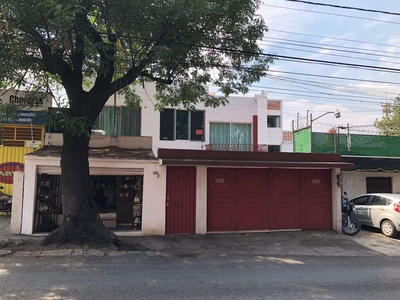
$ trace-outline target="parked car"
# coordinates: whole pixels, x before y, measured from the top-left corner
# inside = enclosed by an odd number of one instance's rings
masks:
[[[365,194],[358,196],[350,201],[354,203],[355,209],[351,215],[359,220],[362,225],[380,228],[384,235],[390,237],[395,237],[400,230],[400,194],[382,193],[373,193],[369,194]]]

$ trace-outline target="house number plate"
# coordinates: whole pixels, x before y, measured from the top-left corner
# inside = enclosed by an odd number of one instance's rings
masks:
[[[215,183],[224,183],[224,179],[222,178],[216,178],[215,181]]]

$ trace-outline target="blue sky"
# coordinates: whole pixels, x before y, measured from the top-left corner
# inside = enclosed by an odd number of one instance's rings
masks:
[[[381,68],[399,69],[399,72],[390,72],[383,70],[374,71],[343,66],[329,66],[318,63],[303,63],[281,59],[272,64],[268,76],[252,87],[252,93],[267,93],[269,99],[283,99],[283,128],[291,131],[293,119],[297,122],[298,115],[301,124],[306,120],[307,110],[312,114],[314,118],[326,112],[338,109],[341,113],[341,118],[336,119],[332,113],[322,117],[314,122],[314,127],[323,131],[338,125],[349,126],[355,130],[371,131],[376,118],[382,118],[382,105],[391,102],[400,92],[400,82],[400,16],[344,9],[280,0],[265,0],[259,11],[270,29],[261,43],[264,52],[284,56],[370,66]],[[388,0],[310,0],[311,2],[338,5],[400,13],[400,1]],[[302,73],[307,75],[294,74]]]

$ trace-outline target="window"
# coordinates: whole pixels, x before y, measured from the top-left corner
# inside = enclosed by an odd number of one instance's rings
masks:
[[[160,114],[160,140],[180,140],[203,141],[203,135],[204,111],[192,111],[169,109],[164,109]]]
[[[372,199],[370,206],[371,205],[387,205],[387,199],[379,196],[374,196]]]
[[[367,177],[366,180],[367,189],[367,193],[392,193],[392,181],[391,177]]]
[[[268,116],[267,119],[267,127],[272,128],[279,128],[281,127],[280,122],[280,116]]]
[[[280,152],[280,146],[278,145],[268,145],[268,152]]]
[[[239,148],[233,150],[247,150],[238,145],[246,145],[251,146],[251,124],[224,123],[214,123],[210,122],[210,144],[230,145],[230,149],[236,145]]]
[[[106,135],[112,135],[114,134],[122,136],[141,136],[141,108],[133,109],[126,107],[121,107],[105,106],[102,110],[94,125],[99,129],[106,131]]]
[[[43,133],[42,132],[42,128],[38,126],[27,127],[16,125],[4,125],[0,127],[0,144],[4,146],[21,147],[25,147],[26,142],[34,142],[38,145],[41,145]]]
[[[360,197],[359,197],[353,200],[353,203],[356,205],[368,205],[369,199],[370,201],[370,196],[362,196]]]

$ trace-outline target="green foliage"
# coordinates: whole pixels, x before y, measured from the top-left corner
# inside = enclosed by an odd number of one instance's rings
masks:
[[[9,103],[4,103],[6,104],[0,104],[0,118],[1,122],[5,122],[4,121],[12,123],[13,122],[17,120],[19,106],[14,105]]]
[[[72,117],[70,111],[64,108],[64,109],[53,109],[49,111],[47,122],[51,125],[56,129],[64,131],[68,131],[73,136],[80,136],[84,135],[88,137],[90,136],[91,130],[93,126],[93,122],[89,121],[87,118],[81,117]]]
[[[396,97],[392,105],[387,105],[385,109],[384,114],[381,120],[376,120],[374,125],[386,135],[400,135],[400,97]]]
[[[95,119],[109,96],[119,91],[125,95],[129,106],[140,106],[140,100],[129,85],[146,80],[155,81],[157,85],[158,108],[181,104],[190,110],[198,101],[212,107],[225,104],[228,95],[234,93],[246,93],[250,84],[259,80],[266,72],[274,57],[264,54],[257,44],[267,30],[263,20],[257,13],[261,0],[154,0],[150,1],[134,0],[93,0],[89,1],[73,0],[2,0],[0,15],[0,79],[1,85],[12,86],[28,85],[47,89],[57,83],[64,87],[69,100],[68,107],[71,117]],[[209,96],[205,88],[207,84],[217,86],[224,95],[218,98]]]

